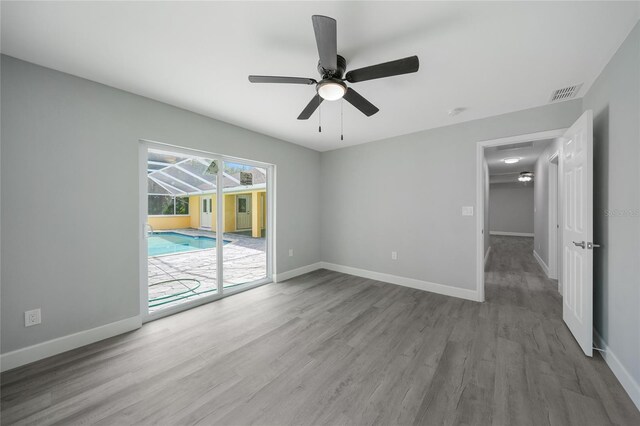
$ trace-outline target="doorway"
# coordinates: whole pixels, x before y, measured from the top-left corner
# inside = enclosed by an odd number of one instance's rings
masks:
[[[535,189],[535,163],[541,153],[538,150],[538,157],[529,155],[526,163],[522,162],[524,155],[518,153],[520,146],[528,146],[530,150],[535,152],[534,146],[539,143],[548,144],[552,141],[557,141],[564,133],[566,129],[561,129],[480,142],[477,145],[477,175],[476,196],[477,209],[476,224],[478,232],[477,247],[477,286],[478,300],[485,301],[484,283],[485,258],[489,249],[491,236],[491,212],[489,211],[492,176],[494,184],[516,187],[527,182],[532,182]],[[533,232],[514,229],[494,229],[494,235],[521,237],[531,237],[535,235],[535,223]],[[492,150],[494,155],[493,174],[485,157],[485,150]],[[531,172],[532,180],[525,182],[518,180],[523,172]],[[548,243],[540,242],[540,249],[537,245],[532,248],[538,252],[548,251]],[[517,162],[504,161],[517,159]],[[547,274],[549,268],[543,268]],[[544,183],[539,188],[545,187]],[[545,237],[549,233],[545,231]]]
[[[549,152],[559,142],[555,139],[540,140],[486,147],[483,152],[486,165],[485,178],[488,184],[484,186],[486,193],[485,220],[485,246],[490,247],[490,256],[486,257],[486,266],[491,284],[492,296],[496,296],[496,291],[507,293],[521,294],[526,286],[522,285],[526,273],[539,275],[543,280],[549,279],[547,231],[547,183],[546,159]],[[496,281],[496,274],[507,274],[512,279]]]
[[[561,275],[562,287],[561,294],[562,318],[586,356],[593,356],[593,249],[600,246],[593,243],[593,112],[587,109],[570,128],[504,138],[477,143],[476,183],[477,277],[477,297],[479,301],[485,301],[485,244],[490,237],[486,231],[484,208],[488,175],[485,148],[553,139],[558,152],[555,188],[557,192],[541,210],[548,218],[549,206],[555,202],[555,214],[561,218],[555,222],[556,229],[561,229],[561,233],[552,230],[554,224],[552,220],[535,230],[536,237],[540,231],[541,242],[535,241],[535,250],[547,250],[547,254],[551,254],[551,262],[556,261],[557,275]],[[546,178],[555,165],[550,155],[538,164],[546,168]],[[535,257],[549,277],[548,262],[545,269],[544,257]],[[548,191],[549,184],[548,180],[537,186]],[[561,256],[557,253],[560,244]],[[554,242],[552,232],[558,241]]]
[[[251,195],[245,194],[241,194],[237,196],[236,217],[237,223],[236,227],[238,231],[243,231],[251,228],[252,224],[251,216],[252,212],[251,203]]]
[[[212,229],[212,219],[213,215],[212,208],[212,196],[202,196],[201,199],[200,222],[200,228],[205,229]]]
[[[140,274],[141,314],[145,322],[271,282],[273,268],[273,221],[275,206],[272,187],[275,166],[255,161],[244,160],[147,141],[140,141],[140,221],[142,228],[140,243]],[[261,206],[263,201],[264,209],[251,207]]]

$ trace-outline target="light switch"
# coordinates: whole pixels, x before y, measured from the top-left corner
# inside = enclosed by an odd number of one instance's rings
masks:
[[[473,216],[474,214],[473,210],[474,210],[473,206],[463,206],[462,209],[462,216]]]

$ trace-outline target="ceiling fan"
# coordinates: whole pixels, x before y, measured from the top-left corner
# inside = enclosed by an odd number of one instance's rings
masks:
[[[308,119],[324,100],[333,101],[343,98],[367,116],[377,113],[379,109],[354,90],[347,86],[345,82],[354,83],[416,72],[419,68],[419,61],[417,55],[397,60],[353,70],[346,73],[346,62],[345,58],[337,54],[337,25],[335,19],[320,15],[313,15],[312,19],[319,56],[319,62],[317,68],[321,76],[320,82],[312,78],[249,75],[249,81],[253,83],[274,83],[316,85],[317,93],[303,110],[298,117],[299,121]]]

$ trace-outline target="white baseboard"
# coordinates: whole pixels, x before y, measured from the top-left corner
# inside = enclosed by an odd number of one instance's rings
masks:
[[[640,385],[636,382],[632,376],[619,360],[611,349],[604,340],[594,328],[594,342],[599,348],[604,350],[606,352],[600,352],[603,358],[620,383],[636,406],[640,411]]]
[[[485,267],[488,260],[491,249],[491,246],[489,246],[485,254],[484,261],[484,262]]]
[[[329,270],[385,282],[421,290],[474,301],[479,301],[478,295],[476,290],[464,289],[451,286],[424,281],[416,279],[398,276],[390,274],[367,270],[341,265],[326,262],[322,262],[322,267]]]
[[[490,231],[490,235],[503,236],[508,236],[529,237],[534,237],[534,233],[523,233],[517,232],[497,231]]]
[[[65,352],[74,349],[102,340],[130,331],[140,328],[142,324],[141,316],[136,316],[58,338],[27,347],[8,352],[0,355],[0,371],[5,371]]]
[[[535,250],[533,252],[534,257],[545,273],[548,278],[549,275],[549,269],[545,262],[544,262]]]
[[[276,282],[281,282],[295,277],[301,275],[323,268],[321,267],[322,262],[316,262],[318,263],[311,264],[291,270],[281,273],[273,274],[273,282],[278,283]]]

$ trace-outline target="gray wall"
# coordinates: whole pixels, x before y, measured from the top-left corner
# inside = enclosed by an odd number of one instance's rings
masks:
[[[601,248],[594,250],[594,318],[595,328],[636,381],[640,383],[640,220],[639,213],[640,209],[640,64],[640,24],[637,24],[629,36],[590,89],[583,100],[583,109],[593,109],[594,115],[594,241],[601,244]],[[610,216],[606,214],[607,209],[615,213]]]
[[[461,207],[476,205],[476,142],[496,138],[567,127],[580,116],[581,100],[575,100],[425,131],[323,153],[321,157],[322,202],[321,209],[321,252],[323,261],[468,289],[476,289],[476,217],[461,216]],[[391,260],[391,250],[398,250],[399,260]]]
[[[3,353],[48,340],[138,315],[139,311],[138,258],[139,213],[138,208],[138,140],[142,138],[277,164],[277,271],[282,272],[320,261],[319,234],[319,153],[145,98],[8,57],[2,55],[1,71],[2,151],[1,166],[2,292],[1,311],[2,331],[0,343]],[[43,324],[25,329],[23,311],[41,306]],[[288,248],[295,248],[295,257],[288,257]]]
[[[534,185],[530,183],[526,186],[518,183],[494,183],[490,185],[489,197],[490,227],[490,232],[508,232],[534,234]]]

